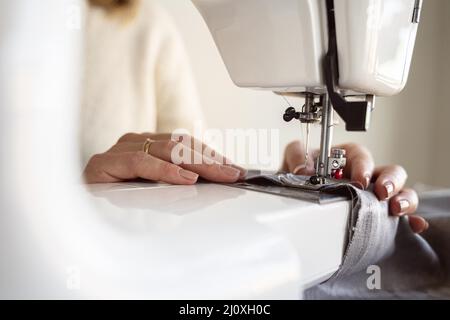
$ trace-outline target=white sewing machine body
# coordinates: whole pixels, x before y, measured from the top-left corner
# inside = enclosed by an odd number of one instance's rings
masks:
[[[406,86],[420,15],[422,0],[264,0],[192,0],[206,22],[231,77],[237,86],[270,90],[280,94],[294,94],[305,97],[305,105],[298,111],[292,106],[285,111],[283,118],[287,123],[295,119],[306,124],[308,133],[310,124],[321,124],[321,134],[320,153],[315,165],[316,172],[307,183],[321,185],[333,183],[333,179],[342,179],[345,165],[345,150],[331,149],[333,125],[333,109],[345,123],[347,131],[368,131],[371,113],[374,108],[374,96],[390,96],[398,93]]]
[[[208,26],[232,80],[237,86],[270,90],[278,92],[310,92],[320,94],[326,92],[322,60],[328,49],[328,38],[326,4],[324,0],[193,0]],[[399,93],[404,87],[407,81],[416,35],[418,24],[413,22],[416,5],[416,0],[339,0],[334,3],[339,70],[339,88],[347,90],[354,94],[371,94],[379,96],[390,96]]]

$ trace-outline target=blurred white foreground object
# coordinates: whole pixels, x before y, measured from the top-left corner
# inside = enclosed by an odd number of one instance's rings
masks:
[[[324,206],[216,185],[181,187],[153,184],[92,185],[94,195],[88,195],[79,183],[81,169],[78,164],[77,123],[81,59],[83,1],[35,1],[19,0],[0,2],[0,122],[1,138],[0,223],[0,298],[279,298],[296,299],[301,297],[301,288],[321,281],[335,271],[341,262],[345,241],[348,202],[341,202]]]

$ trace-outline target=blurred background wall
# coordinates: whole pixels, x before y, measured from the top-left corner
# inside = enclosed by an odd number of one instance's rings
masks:
[[[450,89],[450,8],[450,1],[442,0],[435,0],[433,1],[442,4],[441,18],[436,22],[438,25],[438,37],[442,38],[438,45],[438,53],[440,49],[440,55],[437,57],[438,61],[438,70],[437,74],[441,76],[437,91],[437,95],[439,99],[435,117],[437,128],[435,140],[437,145],[442,146],[440,150],[436,146],[435,151],[436,167],[443,172],[435,172],[433,176],[434,182],[441,185],[450,185],[450,170],[449,166],[450,162],[450,105],[447,94]]]
[[[447,102],[447,93],[450,89],[450,0],[425,0],[422,19],[418,34],[409,81],[405,90],[398,96],[387,98],[379,98],[372,117],[371,130],[366,133],[346,133],[342,124],[336,128],[334,143],[354,141],[363,144],[371,149],[377,164],[397,163],[403,165],[408,171],[410,177],[409,184],[422,183],[439,186],[450,186],[450,172],[448,168],[450,159],[450,106]],[[159,0],[173,17],[183,38],[191,61],[208,127],[219,128],[280,128],[281,150],[289,141],[303,137],[298,124],[282,122],[282,113],[288,105],[282,98],[268,92],[237,88],[231,81],[207,28],[201,17],[189,0]],[[317,128],[314,133],[317,146],[320,134]],[[302,101],[289,100],[293,105],[300,106]]]

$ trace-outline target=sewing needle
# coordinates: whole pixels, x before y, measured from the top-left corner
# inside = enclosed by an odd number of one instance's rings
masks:
[[[304,166],[306,170],[307,167],[307,163],[309,156],[309,146],[310,128],[310,123],[307,123],[306,126],[306,134],[305,157],[305,162]]]

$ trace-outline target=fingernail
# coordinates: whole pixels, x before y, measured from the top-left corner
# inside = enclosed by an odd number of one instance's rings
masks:
[[[236,178],[240,175],[240,171],[229,166],[226,166],[222,165],[220,167],[223,173],[224,173],[229,176],[235,177]]]
[[[416,232],[417,234],[421,234],[429,229],[429,223],[425,221],[425,223],[424,227]]]
[[[297,168],[296,166],[292,173],[296,175],[300,173],[301,170],[306,169],[306,165],[304,164],[300,164],[302,165],[298,165]]]
[[[368,174],[364,176],[365,182],[364,190],[365,189],[367,189],[368,188],[370,184],[371,176]]]
[[[231,164],[230,166],[235,169],[239,170],[240,174],[239,178],[244,178],[247,174],[248,173],[247,169],[244,168],[234,164]]]
[[[384,183],[384,187],[386,192],[387,197],[385,198],[390,198],[392,195],[394,191],[394,187],[393,183],[389,181],[389,182]]]
[[[197,180],[198,176],[199,175],[195,173],[187,170],[186,170],[183,169],[179,170],[180,177],[181,176],[186,179],[191,180]]]
[[[399,202],[400,209],[400,213],[398,214],[402,215],[405,214],[408,209],[409,209],[410,205],[409,201],[405,199],[401,200]]]

